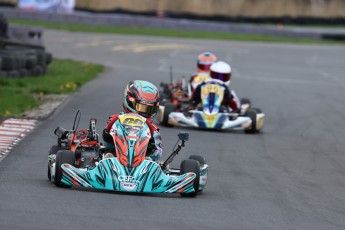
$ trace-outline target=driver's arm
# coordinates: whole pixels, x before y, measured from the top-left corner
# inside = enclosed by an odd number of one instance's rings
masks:
[[[119,117],[118,113],[117,115],[116,115],[109,117],[107,124],[103,131],[102,136],[103,139],[107,148],[112,148],[114,144],[114,142],[113,138],[109,133],[112,126],[118,119]]]
[[[160,159],[163,152],[162,147],[161,135],[160,134],[159,129],[157,126],[150,122],[146,122],[150,130],[151,136],[151,138],[149,142],[146,155],[150,157],[153,161],[156,161]]]
[[[193,93],[191,99],[191,101],[193,104],[195,106],[201,102],[201,86],[205,84],[206,83],[201,83],[203,84],[199,84]]]

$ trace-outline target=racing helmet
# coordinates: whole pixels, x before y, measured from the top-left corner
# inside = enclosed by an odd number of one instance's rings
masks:
[[[210,67],[213,63],[217,61],[217,57],[213,54],[210,52],[205,52],[201,54],[200,54],[197,59],[197,64],[198,72],[208,72],[210,71]]]
[[[155,116],[158,110],[159,106],[159,92],[156,86],[149,82],[141,80],[136,80],[128,83],[124,92],[123,103],[124,112],[128,113],[133,112],[131,113],[136,113],[146,118],[151,118]]]
[[[231,77],[231,69],[230,65],[222,61],[218,61],[211,65],[210,70],[210,77],[213,79],[221,80],[222,81],[227,85],[231,84],[230,83]]]

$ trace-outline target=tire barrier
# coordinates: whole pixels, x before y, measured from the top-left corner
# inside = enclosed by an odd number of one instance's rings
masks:
[[[0,77],[20,78],[24,77],[44,75],[47,71],[47,67],[52,61],[52,54],[46,51],[42,43],[42,31],[40,28],[32,27],[8,26],[7,20],[0,12]]]

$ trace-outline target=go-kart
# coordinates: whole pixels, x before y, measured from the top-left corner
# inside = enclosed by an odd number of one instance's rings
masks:
[[[248,98],[243,100],[242,99],[241,112],[229,111],[229,107],[221,105],[224,95],[224,88],[215,82],[214,83],[203,85],[201,89],[201,103],[194,108],[188,108],[182,112],[176,110],[176,106],[171,103],[166,103],[159,107],[158,116],[158,121],[164,126],[172,126],[176,125],[179,126],[200,128],[205,129],[228,130],[243,130],[247,133],[257,133],[262,129],[264,121],[264,115],[260,109],[251,109],[251,104]]]
[[[166,161],[160,164],[145,157],[148,145],[151,135],[149,128],[146,123],[146,118],[134,113],[120,115],[118,120],[114,123],[109,133],[114,138],[116,157],[104,158],[98,162],[94,168],[81,169],[74,166],[75,158],[70,154],[62,154],[60,150],[57,154],[56,174],[62,174],[61,181],[56,185],[71,186],[124,192],[145,193],[179,193],[183,196],[195,196],[204,189],[207,181],[207,176],[208,166],[203,157],[197,155],[191,156],[187,159],[182,161],[179,169],[171,169],[168,166],[180,151],[189,137],[188,133],[179,133],[177,147],[167,159]]]
[[[100,150],[102,147],[99,141],[99,137],[96,131],[96,119],[90,119],[89,128],[88,130],[78,130],[77,131],[81,115],[80,109],[78,111],[74,120],[73,128],[70,131],[58,126],[54,131],[54,133],[57,137],[57,145],[51,146],[49,150],[48,161],[48,179],[53,182],[58,186],[62,185],[61,183],[62,173],[60,169],[61,164],[63,163],[64,159],[69,159],[71,164],[75,167],[80,169],[84,169],[94,168],[101,157]]]
[[[160,92],[160,104],[163,105],[167,103],[171,103],[175,105],[175,106],[178,111],[182,111],[184,107],[190,100],[189,96],[188,95],[187,90],[180,81],[175,84],[171,83],[162,83],[159,85],[163,88]]]

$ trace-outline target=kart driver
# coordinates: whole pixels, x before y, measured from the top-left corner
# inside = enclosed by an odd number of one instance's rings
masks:
[[[210,66],[217,61],[217,57],[213,54],[210,52],[204,52],[199,55],[197,59],[197,72],[191,76],[188,86],[188,95],[191,96],[198,85],[202,82],[206,80],[210,79],[209,72],[210,74]]]
[[[123,105],[124,113],[136,113],[146,118],[146,123],[150,130],[151,136],[146,153],[146,157],[148,157],[155,161],[159,160],[162,154],[162,149],[161,136],[159,132],[159,129],[152,121],[158,110],[159,106],[159,93],[158,89],[154,85],[149,82],[140,80],[136,80],[128,83],[124,92]],[[107,153],[104,158],[113,157],[115,156],[112,153],[115,153],[115,147],[113,137],[109,133],[113,124],[118,120],[120,114],[116,114],[109,117],[109,119],[105,128],[103,131],[103,139],[105,143],[105,148],[111,149],[111,153]]]
[[[240,102],[234,91],[228,89],[228,85],[230,84],[231,76],[231,69],[230,65],[222,61],[218,61],[218,62],[213,63],[210,68],[210,75],[211,79],[205,81],[198,85],[193,94],[192,95],[191,100],[195,108],[200,102],[201,104],[201,91],[202,87],[206,85],[215,84],[219,85],[224,88],[224,95],[223,99],[222,104],[223,105],[227,106],[232,112],[240,112]]]

